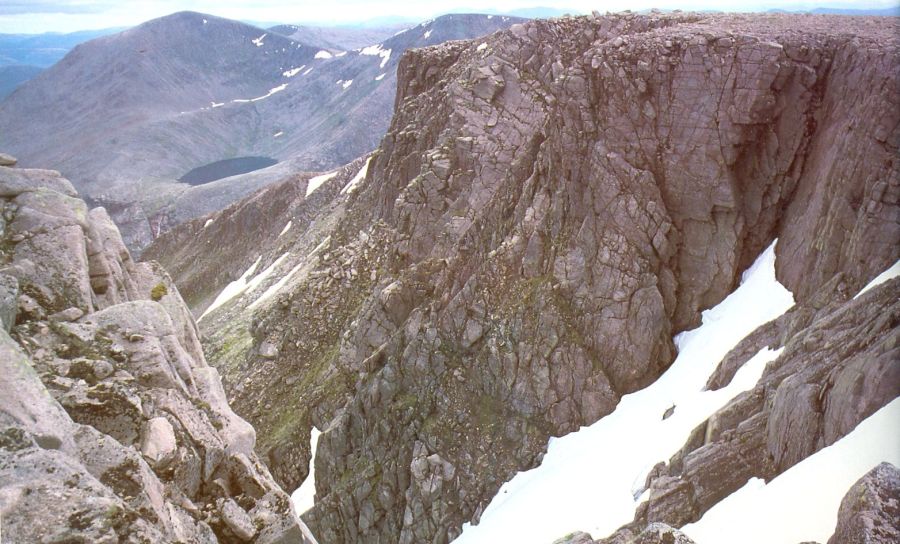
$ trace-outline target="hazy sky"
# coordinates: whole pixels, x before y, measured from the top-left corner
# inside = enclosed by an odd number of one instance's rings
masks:
[[[595,9],[599,11],[637,10],[654,7],[666,9],[691,9],[744,10],[749,11],[779,7],[790,9],[809,7],[852,7],[863,8],[896,6],[899,0],[729,0],[577,0],[452,0],[428,1],[371,0],[0,0],[0,33],[30,33],[51,31],[68,32],[79,30],[133,25],[177,11],[192,10],[235,19],[272,22],[353,22],[384,16],[405,16],[424,19],[444,12],[464,10],[476,12],[490,10],[502,11],[538,6],[547,6],[582,13]]]

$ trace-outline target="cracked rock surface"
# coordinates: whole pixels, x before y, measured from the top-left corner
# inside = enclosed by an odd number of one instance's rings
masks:
[[[211,324],[241,318],[247,326],[224,336],[209,329],[208,349],[230,353],[224,379],[237,411],[257,427],[272,473],[288,489],[305,479],[311,426],[322,429],[315,460],[316,506],[303,516],[320,539],[329,542],[448,542],[465,522],[475,522],[504,480],[539,463],[549,437],[569,433],[610,413],[621,396],[652,383],[674,359],[673,335],[698,325],[701,312],[731,293],[744,269],[777,237],[777,276],[799,303],[787,316],[758,330],[724,360],[710,387],[725,385],[744,360],[774,338],[787,348],[756,389],[739,397],[708,422],[655,480],[649,507],[628,531],[683,538],[655,521],[678,527],[754,475],[771,477],[850,431],[858,421],[896,396],[896,280],[852,302],[848,297],[900,258],[900,135],[898,25],[893,19],[777,15],[673,14],[592,16],[528,22],[475,42],[455,42],[407,52],[399,65],[394,121],[356,191],[342,194],[343,178],[307,208],[288,241],[277,236],[279,227],[249,227],[254,236],[268,232],[268,240],[241,254],[242,264],[221,269],[233,280],[261,253],[269,264],[285,251],[291,254],[280,266],[302,270],[269,301],[248,310],[249,296],[211,316]],[[188,286],[201,271],[182,268],[175,281]],[[229,220],[252,222],[249,207]]]
[[[90,210],[58,172],[0,167],[0,317],[0,391],[0,505],[4,538],[12,542],[258,542],[316,542],[291,509],[288,499],[254,451],[256,431],[227,404],[218,371],[206,363],[195,322],[167,274],[155,263],[135,263],[103,208]]]

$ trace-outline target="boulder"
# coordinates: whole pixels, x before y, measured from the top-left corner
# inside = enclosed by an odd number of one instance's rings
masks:
[[[143,455],[151,465],[157,468],[164,468],[174,457],[177,447],[176,439],[173,427],[165,417],[156,417],[145,422],[142,431],[140,450]]]
[[[888,544],[900,542],[900,469],[888,463],[882,463],[873,469],[854,484],[847,493],[841,503],[835,534],[828,540],[828,544]]]
[[[256,534],[257,530],[251,518],[246,511],[241,508],[233,499],[225,499],[219,501],[219,511],[225,523],[241,541],[246,542],[250,541]]]
[[[4,153],[0,153],[0,166],[7,167],[14,167],[17,163],[17,159],[10,155]]]

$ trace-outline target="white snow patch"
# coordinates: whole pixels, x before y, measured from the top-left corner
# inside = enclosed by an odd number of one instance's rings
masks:
[[[895,264],[877,276],[853,297],[855,299],[871,289],[882,283],[886,282],[900,275],[900,259]]]
[[[283,277],[266,289],[267,290],[247,307],[251,311],[273,296],[285,286],[288,282],[306,262],[302,261],[294,267]]]
[[[208,219],[204,224],[203,228],[206,228],[210,226],[214,221],[214,219],[210,218],[212,219]]]
[[[284,134],[283,131],[279,131],[273,134],[273,138],[278,138]]]
[[[385,77],[386,73],[383,73],[378,76],[374,77],[375,81],[380,81]]]
[[[337,85],[341,85],[344,89],[347,89],[353,82],[353,80],[339,80],[335,82]]]
[[[423,34],[423,38],[427,40],[431,35],[432,33],[432,29],[430,29]]]
[[[729,385],[717,391],[704,391],[706,381],[723,357],[742,339],[761,325],[779,316],[793,305],[793,297],[774,277],[774,242],[744,274],[740,287],[714,308],[703,312],[701,327],[674,337],[679,353],[674,363],[655,383],[640,391],[624,396],[613,413],[593,424],[561,438],[551,438],[541,465],[535,469],[520,473],[502,487],[484,512],[477,527],[466,524],[455,544],[486,542],[546,543],[576,530],[585,530],[597,537],[607,535],[633,519],[647,471],[658,462],[667,460],[681,447],[692,430],[740,393],[754,386],[768,362],[776,358],[780,352],[763,349],[742,366]],[[674,405],[674,411],[670,417],[662,419],[664,412]],[[522,520],[542,520],[538,523],[523,523]]]
[[[249,99],[233,99],[230,103],[248,103],[255,102],[266,99],[275,94],[282,91],[287,88],[288,84],[286,83],[273,88],[265,95]],[[214,102],[212,107],[218,107]],[[220,107],[223,104],[219,104]]]
[[[481,51],[487,48],[488,47],[487,43],[484,42],[479,45],[478,45],[476,49],[477,51]]]
[[[317,59],[329,59],[333,57],[333,55],[329,52],[325,50],[320,50],[315,54],[314,58]]]
[[[288,78],[293,77],[298,73],[304,69],[306,68],[306,64],[296,68],[292,68],[283,72],[282,73],[283,76]]]
[[[491,20],[493,17],[493,15],[488,15],[487,18],[489,20]]]
[[[251,40],[251,41],[256,47],[260,47],[264,45],[263,41],[264,39],[267,35],[267,33],[264,33],[264,34],[255,39]]]
[[[284,90],[289,85],[285,83],[273,88],[269,90],[269,92],[265,95],[251,99],[249,101],[253,102],[259,101],[267,98],[275,94]]]
[[[257,275],[250,278],[254,273],[261,262],[262,256],[259,256],[253,264],[236,280],[228,285],[219,294],[214,301],[204,312],[197,321],[202,320],[207,315],[230,300],[240,295],[254,291],[274,270],[283,260],[289,256],[289,253],[285,253],[277,259],[268,267],[263,271]]]
[[[301,75],[303,76],[308,75],[313,69],[314,68],[310,67]]]
[[[211,102],[211,106],[212,108],[216,108],[224,106],[224,103]]]
[[[360,50],[360,55],[377,56],[383,58],[380,64],[380,68],[384,68],[390,58],[392,50],[390,49],[383,49],[381,44],[371,45]]]
[[[342,57],[346,55],[348,53],[345,51],[343,51],[335,55],[335,57]]]
[[[283,277],[271,286],[260,296],[247,307],[251,311],[273,296],[282,289],[295,274],[304,266],[308,264],[310,259],[322,249],[323,249],[330,240],[330,236],[328,236],[302,260],[296,265]]]
[[[353,193],[356,189],[357,185],[365,178],[371,159],[371,157],[369,157],[358,173],[341,189],[340,194],[349,194]]]
[[[288,232],[292,226],[292,220],[289,220],[288,222],[278,235],[278,237],[282,236]]]
[[[317,176],[310,179],[308,183],[306,193],[306,197],[308,197],[319,187],[324,183],[330,180],[335,177],[338,173],[337,171]]]
[[[286,252],[277,259],[258,275],[254,277],[247,283],[246,292],[249,293],[253,291],[257,288],[268,278],[281,262],[291,254]]]
[[[321,433],[316,427],[312,427],[310,439],[311,459],[310,459],[308,475],[299,488],[294,491],[291,495],[291,500],[295,513],[299,516],[314,506],[315,492],[315,486],[314,463],[317,444]]]
[[[208,22],[207,19],[203,19],[203,23],[205,26]]]
[[[247,280],[255,271],[261,260],[262,256],[259,256],[253,264],[236,280],[228,284],[219,294],[213,302],[203,313],[197,321],[201,320],[207,315],[231,299],[245,291],[247,287]]]
[[[859,424],[854,430],[840,440],[805,459],[768,483],[756,478],[752,479],[743,487],[711,508],[698,522],[684,526],[681,530],[699,544],[713,544],[726,541],[730,544],[792,544],[803,541],[827,542],[833,533],[841,500],[848,490],[856,481],[882,461],[900,465],[900,443],[897,439],[897,430],[900,423],[900,399],[896,399]]]

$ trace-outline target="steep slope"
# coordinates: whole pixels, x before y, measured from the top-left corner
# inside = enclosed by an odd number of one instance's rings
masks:
[[[42,68],[28,65],[12,65],[0,67],[0,101],[12,93],[16,88],[33,78],[43,70]]]
[[[890,19],[771,15],[676,14],[581,17],[529,22],[482,39],[408,51],[398,67],[396,112],[386,135],[354,192],[330,185],[330,200],[311,206],[305,221],[290,228],[294,240],[281,240],[276,226],[252,229],[265,238],[228,267],[228,281],[257,282],[201,319],[210,352],[228,353],[222,371],[237,410],[256,425],[273,473],[287,488],[297,487],[307,471],[310,429],[322,430],[315,459],[316,502],[304,518],[324,541],[446,541],[459,535],[463,522],[476,522],[504,480],[541,462],[549,437],[567,434],[612,412],[622,396],[651,384],[674,361],[673,335],[699,325],[701,313],[733,291],[743,270],[777,237],[776,279],[794,294],[802,318],[778,344],[787,346],[762,383],[771,388],[802,381],[823,388],[858,359],[885,361],[884,372],[896,372],[889,356],[898,323],[890,317],[869,328],[868,320],[893,311],[896,282],[880,291],[879,305],[863,310],[846,298],[900,258],[900,169],[898,165],[898,21]],[[695,454],[721,451],[694,476],[718,481],[715,460],[727,463],[742,425],[752,427],[754,453],[770,446],[755,402],[737,405],[718,425],[732,432],[706,434]],[[897,395],[892,389],[855,395],[837,386],[827,402],[847,408],[827,436],[816,435],[790,455],[793,463],[850,431],[864,416]],[[752,476],[771,477],[772,468],[764,454],[713,487],[692,482],[713,504]],[[850,344],[829,347],[810,375],[787,380],[776,368],[798,377],[819,340],[841,331],[841,313],[857,316]],[[164,261],[172,241],[199,249],[229,238],[191,236],[186,229],[154,250]],[[274,209],[274,203],[264,203],[233,214],[231,224],[255,223],[250,210]],[[204,271],[186,266],[175,279],[186,286]],[[761,343],[725,357],[742,362],[767,344]],[[212,295],[185,288],[187,299],[204,306]],[[772,414],[773,448],[787,421]],[[285,283],[260,303],[261,291],[285,278]],[[664,475],[672,479],[693,477],[672,467]],[[699,513],[681,504],[673,510],[690,518]],[[250,323],[223,334],[223,323]]]
[[[3,537],[11,542],[286,542],[314,544],[315,540],[293,512],[289,501],[255,453],[255,430],[229,408],[218,372],[206,363],[195,324],[171,279],[156,263],[134,263],[104,208],[88,209],[70,183],[54,171],[0,168],[0,389],[0,510],[3,516]]]
[[[0,144],[18,156],[23,165],[47,165],[63,172],[94,202],[107,206],[124,231],[126,242],[133,250],[143,248],[153,237],[184,218],[212,212],[222,207],[196,210],[204,200],[193,195],[204,191],[176,181],[192,169],[225,159],[264,157],[292,163],[307,171],[336,167],[374,149],[389,123],[394,99],[396,65],[403,50],[452,39],[469,38],[510,26],[514,20],[473,15],[447,16],[393,36],[379,45],[354,51],[325,51],[252,26],[197,13],[185,12],[151,21],[133,29],[81,45],[56,66],[26,84],[0,105]],[[231,202],[257,189],[236,179],[218,184],[221,192]],[[279,181],[281,169],[257,173],[258,181]]]

